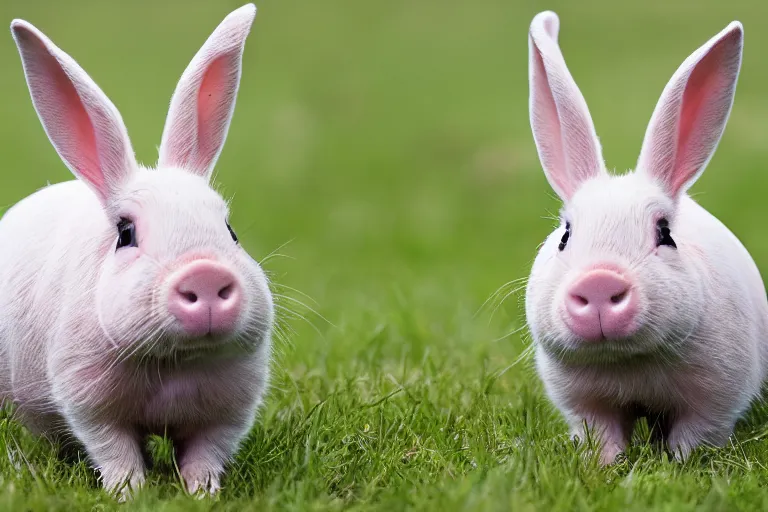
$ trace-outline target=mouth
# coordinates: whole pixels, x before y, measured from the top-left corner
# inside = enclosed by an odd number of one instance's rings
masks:
[[[241,355],[245,352],[245,346],[241,343],[237,343],[232,336],[224,336],[213,333],[193,338],[176,338],[169,343],[166,349],[150,357],[165,366],[174,367],[182,366],[187,363],[195,362],[206,363]]]
[[[594,339],[588,340],[570,337],[568,340],[547,344],[546,351],[553,357],[563,363],[579,365],[599,366],[616,364],[644,356],[643,352],[634,349],[630,340],[609,339],[604,337],[599,340]]]
[[[656,337],[654,333],[645,329],[641,329],[628,336],[616,337],[603,335],[598,338],[585,339],[568,330],[559,336],[541,340],[542,346],[549,355],[560,362],[568,364],[603,367],[608,367],[618,365],[630,365],[663,362],[667,364],[680,359],[681,355],[678,344],[672,343],[668,339],[661,340]]]
[[[218,333],[211,330],[204,334],[192,336],[182,336],[174,345],[174,352],[184,353],[207,352],[220,350],[230,344],[234,340],[235,336],[231,333]]]

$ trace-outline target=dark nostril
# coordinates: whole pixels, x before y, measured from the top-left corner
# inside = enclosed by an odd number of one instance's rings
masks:
[[[196,294],[192,292],[184,292],[180,294],[190,303],[194,303],[196,302],[198,298]]]
[[[578,295],[572,295],[572,297],[575,301],[576,302],[582,306],[585,306],[589,304],[589,302],[585,297]]]
[[[628,291],[629,290],[624,291],[612,296],[610,299],[613,304],[618,304],[622,302],[623,302],[627,295]]]
[[[225,300],[229,298],[230,297],[232,293],[233,285],[231,284],[219,290],[218,296],[222,299]]]

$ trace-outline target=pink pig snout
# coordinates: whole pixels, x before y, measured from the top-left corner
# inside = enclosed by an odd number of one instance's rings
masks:
[[[184,266],[171,277],[168,300],[169,312],[178,319],[187,335],[200,336],[225,333],[234,330],[242,307],[243,297],[241,286],[233,273],[224,265],[208,260],[197,260]]]
[[[598,341],[605,338],[612,339],[628,336],[636,330],[636,319],[638,312],[637,294],[630,281],[615,271],[604,269],[595,269],[585,273],[570,285],[566,292],[565,301],[565,322],[574,334],[588,341]]]

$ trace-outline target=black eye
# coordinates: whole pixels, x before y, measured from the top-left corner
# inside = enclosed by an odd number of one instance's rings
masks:
[[[119,236],[117,244],[117,249],[125,247],[138,247],[138,244],[136,236],[136,230],[133,221],[125,218],[121,218],[117,226]]]
[[[238,238],[236,234],[228,222],[226,224],[230,234],[234,242],[239,243]]]
[[[661,245],[669,246],[676,249],[676,244],[672,237],[667,219],[662,218],[657,221],[657,246],[663,246]]]
[[[564,234],[561,239],[560,243],[558,247],[559,250],[562,251],[564,250],[570,237],[571,227],[569,222],[566,222],[566,230]]]

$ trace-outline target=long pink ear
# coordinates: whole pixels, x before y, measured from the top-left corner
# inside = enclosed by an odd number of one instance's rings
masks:
[[[743,38],[743,28],[739,22],[734,21],[685,60],[675,73],[665,88],[653,114],[646,132],[637,167],[638,171],[649,173],[662,185],[671,197],[676,197],[687,190],[701,174],[714,153],[722,135],[732,107],[742,58]]]
[[[557,41],[560,21],[554,12],[546,11],[537,15],[532,21],[529,34],[530,121],[541,164],[551,186],[562,199],[567,201],[584,181],[605,172],[601,149],[586,102],[567,67]]]
[[[23,20],[14,20],[10,26],[20,54],[26,79],[33,103],[47,135],[61,158],[73,174],[88,184],[98,195],[102,203],[106,203],[125,178],[137,168],[133,151],[122,119],[116,108],[80,66],[69,56],[52,43],[42,32]]]
[[[228,15],[220,24],[195,56],[181,77],[171,101],[160,148],[159,166],[182,168],[209,179],[224,144],[234,109],[241,73],[241,64],[245,41],[257,11],[253,4],[247,4]]]

